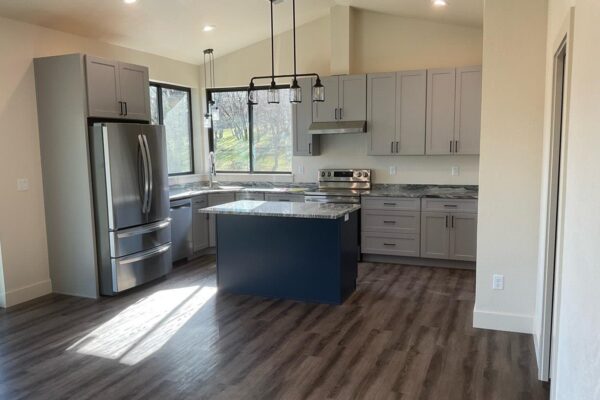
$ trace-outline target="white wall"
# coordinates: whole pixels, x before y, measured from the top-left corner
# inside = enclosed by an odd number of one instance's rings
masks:
[[[536,290],[542,136],[544,116],[545,62],[547,0],[486,0],[484,9],[482,126],[479,180],[480,184],[479,205],[476,298],[474,325],[478,327],[525,332],[532,332]],[[505,276],[505,290],[492,290],[492,275],[497,273]]]
[[[564,230],[562,253],[562,275],[556,375],[552,381],[554,398],[562,400],[594,400],[600,398],[600,291],[597,283],[600,279],[600,213],[598,209],[600,194],[600,177],[598,173],[600,140],[600,79],[598,73],[600,54],[598,43],[600,36],[600,3],[596,0],[575,0],[574,38],[568,135],[566,153],[566,188]],[[558,14],[554,17],[559,21],[564,18],[565,8],[558,1],[551,1],[552,6],[556,5]]]
[[[49,278],[41,172],[33,64],[33,58],[52,55],[81,52],[138,64],[149,66],[151,79],[179,84],[195,88],[196,104],[199,100],[197,89],[201,86],[199,76],[199,67],[153,55],[106,44],[80,37],[11,20],[0,18],[0,81],[0,184],[0,241],[2,245],[3,261],[0,273],[4,278],[6,302],[8,306],[48,293],[51,289]],[[30,190],[25,192],[16,192],[16,182],[18,178],[29,178]],[[196,112],[197,134],[201,131],[199,122],[200,112]]]
[[[482,43],[482,29],[439,23],[417,19],[405,18],[358,10],[352,10],[351,58],[350,73],[360,73],[472,65],[481,65]],[[373,157],[367,156],[367,138],[365,134],[321,136],[322,155],[317,157],[293,157],[294,180],[298,182],[315,182],[317,169],[329,167],[353,167],[373,169],[375,182],[383,183],[478,184],[478,156],[433,156]],[[338,23],[335,18],[325,17],[298,28],[298,72],[316,72],[323,75],[330,74],[331,67],[341,63],[332,61],[331,40],[332,25]],[[267,40],[216,59],[217,86],[246,86],[253,75],[264,75],[270,72],[270,41]],[[276,73],[290,72],[292,68],[291,33],[287,32],[276,37]],[[451,177],[451,166],[459,166],[461,176]],[[393,164],[398,170],[397,176],[390,176],[388,170]],[[220,176],[219,179],[242,179],[238,176]],[[342,57],[347,57],[347,52],[342,52]]]

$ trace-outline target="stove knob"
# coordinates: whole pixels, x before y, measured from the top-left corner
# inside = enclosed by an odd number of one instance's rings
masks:
[[[328,172],[327,175],[329,177],[331,177],[332,174],[330,173],[332,172]]]
[[[362,178],[362,173],[360,172],[358,172],[357,171],[356,176],[360,178],[361,176]]]
[[[321,172],[321,177],[325,177],[326,173],[325,175],[325,172]]]
[[[364,172],[363,176],[366,178],[370,175],[369,174],[368,172]]]

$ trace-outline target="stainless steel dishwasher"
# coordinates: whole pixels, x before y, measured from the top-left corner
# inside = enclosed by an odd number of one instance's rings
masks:
[[[192,213],[191,200],[188,199],[171,201],[170,206],[171,228],[172,252],[172,260],[173,262],[186,259],[192,255],[193,242],[192,239]]]

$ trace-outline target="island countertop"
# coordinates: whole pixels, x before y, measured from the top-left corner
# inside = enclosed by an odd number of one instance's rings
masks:
[[[199,210],[200,213],[257,216],[286,217],[316,219],[337,219],[362,208],[357,204],[335,204],[288,202],[277,202],[246,200],[242,200],[206,208]]]

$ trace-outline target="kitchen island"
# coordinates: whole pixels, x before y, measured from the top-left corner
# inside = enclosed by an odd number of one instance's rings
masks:
[[[216,214],[217,234],[217,282],[219,291],[232,293],[319,303],[340,304],[355,290],[357,272],[358,212],[360,205],[250,201],[238,201],[199,210],[204,213]]]

